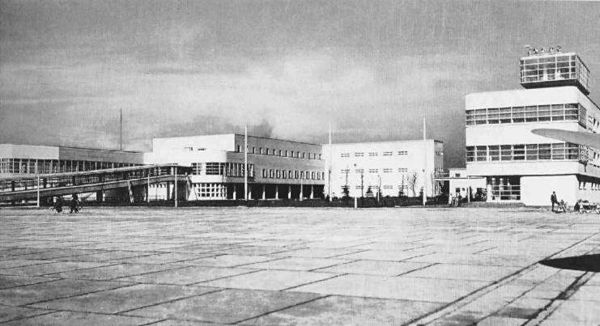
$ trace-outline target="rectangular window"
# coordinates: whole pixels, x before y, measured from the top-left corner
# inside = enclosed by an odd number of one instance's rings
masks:
[[[563,143],[554,143],[556,144],[552,144],[552,152],[551,157],[552,155],[552,160],[564,160],[565,158],[565,144]]]
[[[341,155],[339,155],[343,158],[347,158],[351,156],[350,155],[349,153],[341,153]]]
[[[475,157],[475,150],[474,146],[467,146],[466,149],[466,161],[469,162],[473,162]]]
[[[538,145],[539,153],[539,160],[550,160],[551,158],[551,144],[540,144]]]
[[[512,119],[513,123],[521,123],[525,121],[525,111],[524,107],[513,107],[512,110]]]
[[[488,115],[488,123],[491,124],[498,124],[499,122],[499,109],[497,108],[489,108],[487,109]]]
[[[500,147],[497,145],[491,145],[493,146],[488,146],[489,156],[490,160],[493,161],[499,161],[500,159]]]
[[[383,156],[392,156],[393,152],[389,151],[387,152],[383,152]]]
[[[538,120],[541,121],[550,121],[551,119],[551,109],[550,105],[542,105],[538,106]]]
[[[356,173],[360,174],[364,173],[364,169],[356,169],[355,172]]]
[[[275,171],[273,169],[269,169],[269,176],[270,178],[274,178],[275,176]]]
[[[538,119],[537,106],[526,106],[524,110],[525,112],[525,121],[528,122],[536,122]]]
[[[501,160],[504,161],[508,161],[512,160],[512,146],[510,145],[502,145],[500,146],[501,156]]]
[[[378,169],[369,169],[369,173],[378,173]]]
[[[267,178],[268,176],[267,170],[266,169],[262,169],[262,176],[263,178]]]
[[[500,123],[511,123],[511,109],[510,107],[506,107],[504,108],[500,108],[499,111],[499,119]]]
[[[384,168],[383,171],[383,173],[392,173],[393,171],[393,169],[391,168]]]
[[[536,144],[527,144],[526,147],[526,159],[529,160],[538,160],[538,145]]]
[[[466,125],[473,125],[475,124],[474,113],[475,110],[466,110]]]
[[[513,148],[513,160],[525,160],[525,145],[514,145]]]
[[[363,157],[364,155],[364,153],[362,152],[355,152],[354,155],[356,157]]]
[[[566,146],[566,158],[571,160],[575,160],[579,159],[579,146],[575,144],[570,143],[566,143],[565,148]]]
[[[476,146],[476,160],[479,161],[487,161],[487,147],[485,146]]]
[[[565,113],[564,104],[560,104],[556,105],[551,105],[551,120],[554,121],[561,121],[565,119]]]
[[[276,178],[279,178],[277,179],[281,178],[281,170],[277,169],[276,172]]]
[[[206,175],[219,175],[221,174],[220,167],[220,163],[211,162],[207,162],[206,165]]]
[[[369,152],[369,156],[372,157],[378,156],[378,153],[376,152]]]
[[[404,155],[406,155],[409,153],[406,151],[398,151],[398,155],[402,155],[400,156]]]

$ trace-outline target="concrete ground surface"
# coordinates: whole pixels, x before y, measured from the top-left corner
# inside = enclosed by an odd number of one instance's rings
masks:
[[[600,254],[600,215],[556,214],[544,209],[509,208],[404,208],[382,209],[270,208],[127,208],[84,208],[79,215],[57,214],[47,209],[0,209],[0,325],[11,325],[310,325],[600,325],[600,277],[593,269],[575,270],[555,268],[539,264],[543,260]]]

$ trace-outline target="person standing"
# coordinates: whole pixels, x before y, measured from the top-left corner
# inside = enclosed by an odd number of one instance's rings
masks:
[[[552,207],[552,211],[556,210],[554,208],[555,204],[559,203],[558,202],[557,197],[555,191],[553,191],[553,192],[550,199],[551,201]]]

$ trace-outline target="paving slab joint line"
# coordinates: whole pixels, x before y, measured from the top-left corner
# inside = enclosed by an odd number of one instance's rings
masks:
[[[332,295],[325,295],[323,296],[319,296],[315,298],[305,301],[301,302],[288,306],[277,309],[260,314],[259,315],[248,318],[233,322],[232,324],[237,324],[245,322],[249,320],[255,319],[274,313],[288,309],[293,308],[298,306],[316,301],[322,299],[330,297]]]
[[[531,326],[538,325],[549,317],[565,302],[573,295],[577,292],[577,290],[591,279],[596,273],[587,272],[580,276],[555,298],[547,305],[544,308],[535,318],[530,320],[526,322],[523,326]]]
[[[344,262],[340,262],[335,264],[330,265],[307,270],[309,272],[317,272],[321,269],[325,269],[330,268],[336,266],[341,266],[356,262],[360,261],[360,259],[357,259],[353,260]]]
[[[244,275],[246,275],[263,271],[266,271],[266,269],[255,269],[257,270],[253,270],[246,272],[238,274],[233,274],[231,275],[218,277],[213,279],[205,280],[193,283],[187,284],[185,284],[185,286],[189,286],[202,285],[202,283],[206,283],[227,278],[236,277]],[[149,284],[147,283],[142,283],[145,284]]]
[[[340,274],[334,275],[330,277],[314,281],[309,282],[294,286],[290,287],[280,290],[281,291],[286,291],[303,286],[320,282],[329,280],[343,276],[345,276],[349,274],[347,273],[342,273],[344,274]]]
[[[10,322],[14,322],[27,319],[51,314],[57,312],[59,312],[55,310],[47,310],[47,311],[43,313],[33,315],[23,316],[7,320],[0,321],[0,324],[2,324]],[[47,309],[39,309],[41,310],[45,310]]]
[[[431,263],[431,264],[424,266],[420,267],[416,269],[404,272],[394,276],[392,277],[397,277],[406,275],[414,272],[428,268],[436,265],[440,265],[442,263]]]
[[[190,295],[182,297],[178,297],[174,299],[163,301],[156,303],[134,308],[116,312],[114,315],[126,316],[131,317],[131,316],[142,317],[148,318],[149,317],[132,314],[127,314],[133,311],[146,308],[163,304],[170,303],[191,298],[196,297],[203,296],[205,295],[223,291],[226,289],[220,288],[215,288],[217,289],[213,290],[199,294]]]
[[[322,257],[326,259],[329,258],[336,258],[341,256],[354,254],[363,252],[371,250],[369,249],[362,249],[352,252],[348,253],[338,254],[330,256],[324,257]]]
[[[519,276],[535,268],[538,262],[529,265],[489,285],[476,290],[446,305],[430,314],[414,320],[406,324],[408,326],[420,326],[425,325],[453,312],[483,296],[515,279]],[[585,238],[561,250],[542,259],[544,261],[571,249],[597,235],[599,233],[596,233]]]
[[[123,284],[123,286],[120,286],[112,288],[112,287],[104,289],[101,289],[93,291],[87,292],[61,297],[61,296],[39,301],[19,305],[20,307],[24,307],[38,309],[43,309],[45,308],[35,307],[31,307],[31,305],[38,304],[55,300],[60,299],[67,299],[85,295],[99,293],[99,292],[115,290],[119,289],[134,286],[138,284],[128,283],[127,284]]]
[[[238,265],[224,266],[226,268],[235,268],[244,266],[249,265],[255,264],[266,263],[280,260],[289,258],[293,258],[289,256],[285,256],[283,257],[278,257],[276,258],[263,261],[254,262],[241,264]],[[215,267],[221,267],[219,266],[212,266]]]

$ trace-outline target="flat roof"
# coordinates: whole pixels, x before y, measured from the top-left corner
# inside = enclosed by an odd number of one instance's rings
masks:
[[[84,147],[80,147],[56,145],[46,145],[36,144],[38,145],[30,144],[24,144],[6,143],[2,143],[1,145],[23,146],[40,147],[40,146],[49,147],[68,149],[83,150],[92,150],[96,151],[115,152],[127,153],[136,154],[144,153],[145,152],[137,151],[120,150],[114,149],[104,149],[100,148]]]
[[[438,140],[434,139],[414,139],[410,140],[396,140],[378,141],[358,142],[336,143],[332,143],[332,147],[334,145],[347,145],[378,144],[382,144],[389,143],[387,144],[398,143],[415,142],[432,141],[436,143],[442,143],[443,145],[443,141]],[[323,146],[330,145],[328,144],[323,144]]]

